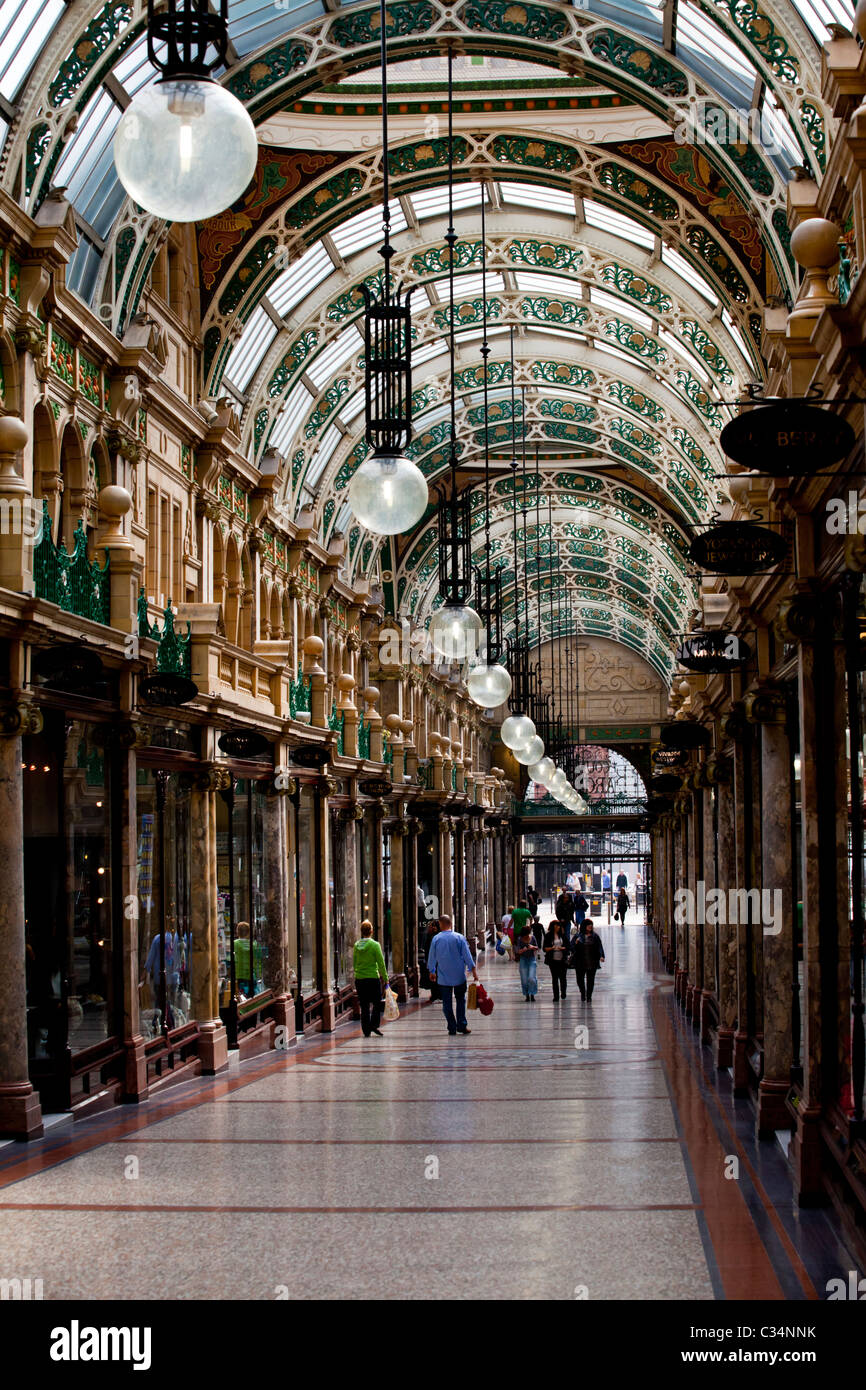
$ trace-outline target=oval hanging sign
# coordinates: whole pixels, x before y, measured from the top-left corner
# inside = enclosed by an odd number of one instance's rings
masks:
[[[652,762],[656,767],[663,768],[679,767],[686,763],[687,757],[685,750],[680,750],[672,748],[660,748],[654,750],[652,754]]]
[[[62,685],[71,690],[81,689],[99,679],[103,672],[103,665],[98,653],[79,643],[61,643],[46,648],[34,649],[32,659],[33,672],[46,681],[55,684]]]
[[[681,776],[671,772],[657,774],[651,779],[648,790],[652,795],[675,793],[681,789]]]
[[[708,730],[700,724],[683,720],[663,725],[660,732],[661,743],[669,747],[683,749],[693,749],[705,746],[709,742],[710,736]]]
[[[218,744],[220,750],[230,757],[242,759],[253,758],[267,751],[270,747],[268,740],[261,732],[252,730],[226,732],[219,737]]]
[[[749,408],[727,424],[721,433],[720,442],[725,454],[740,464],[777,477],[807,475],[844,460],[855,445],[855,433],[847,421],[816,405],[798,401],[786,401]]]
[[[689,549],[688,560],[710,573],[731,576],[752,574],[770,569],[780,562],[786,553],[787,544],[779,534],[749,522],[732,521],[718,523],[695,538]]]
[[[194,699],[199,693],[198,686],[188,678],[168,673],[157,673],[141,680],[138,687],[139,699],[145,703],[158,706],[171,707],[183,705]]]
[[[382,798],[389,797],[395,789],[390,781],[384,778],[371,778],[360,781],[358,784],[359,791],[364,795],[369,797]]]
[[[750,650],[737,634],[723,629],[691,633],[685,638],[677,652],[677,661],[687,669],[707,674],[722,673],[736,669],[750,657]]]

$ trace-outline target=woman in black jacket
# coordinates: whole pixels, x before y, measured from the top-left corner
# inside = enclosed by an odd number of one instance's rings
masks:
[[[567,981],[569,946],[568,926],[557,920],[550,923],[543,942],[544,959],[550,970],[551,974],[554,1002],[559,1002],[560,996],[565,1001],[567,990]]]
[[[582,931],[575,940],[572,951],[571,962],[574,966],[581,998],[591,1001],[594,985],[595,976],[605,958],[602,942],[595,932],[592,920],[586,918]]]

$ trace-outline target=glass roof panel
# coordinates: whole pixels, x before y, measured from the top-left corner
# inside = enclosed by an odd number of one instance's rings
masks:
[[[311,410],[314,399],[313,395],[302,382],[297,382],[278,414],[278,419],[269,442],[271,447],[282,453],[285,452],[300,422]]]
[[[289,30],[321,18],[327,8],[318,0],[280,0],[279,6],[271,0],[233,0],[229,7],[229,34],[236,51],[242,57],[286,34]]]
[[[336,339],[317,357],[307,370],[307,374],[320,391],[331,380],[337,367],[353,352],[359,352],[363,349],[364,341],[359,331],[354,325],[350,325],[340,333]]]
[[[687,348],[682,340],[661,327],[658,331],[658,337],[670,350],[674,356],[686,360],[695,374],[705,383],[710,382],[710,376],[705,365]]]
[[[43,45],[66,8],[63,0],[5,0],[0,7],[0,94],[9,100],[14,97],[39,55]]]
[[[790,172],[785,167],[802,163],[803,155],[786,115],[773,93],[768,91],[765,96],[762,112],[762,140],[780,168]]]
[[[744,339],[738,327],[729,312],[725,308],[722,312],[722,320],[729,334],[733,339],[736,344],[749,372],[752,372],[752,359],[749,353]]]
[[[240,339],[232,351],[226,366],[225,375],[243,392],[278,331],[271,318],[262,307],[257,307],[251,315]]]
[[[651,249],[654,243],[654,238],[652,233],[629,217],[601,205],[590,199],[584,199],[584,213],[587,224],[621,237],[637,245]]]
[[[647,331],[653,331],[654,323],[650,316],[642,312],[634,305],[628,301],[607,293],[593,286],[591,290],[591,301],[606,309],[610,310],[621,316],[627,317]]]
[[[426,344],[412,352],[412,360],[413,366],[418,366],[448,351],[445,340],[437,339],[430,343]]]
[[[314,455],[308,472],[305,478],[305,487],[314,488],[321,477],[331,456],[342,438],[342,434],[336,425],[331,425],[325,432]]]
[[[830,36],[829,23],[835,22],[851,28],[855,6],[847,0],[793,0],[793,4],[819,43],[824,43]]]
[[[713,305],[719,304],[718,297],[700,273],[694,269],[688,261],[673,249],[663,245],[662,250],[662,262],[666,265]]]
[[[340,417],[344,423],[348,424],[357,416],[364,407],[365,403],[365,394],[363,390],[359,390],[346,402],[340,406]]]
[[[729,97],[736,105],[748,108],[758,73],[754,65],[718,25],[707,22],[707,16],[690,0],[680,0],[677,11],[677,56],[694,71],[706,79],[709,85],[721,94]]]
[[[482,274],[462,274],[455,276],[455,296],[466,298],[481,295],[483,286]],[[501,293],[504,289],[504,281],[500,274],[493,272],[488,272],[486,277],[488,297],[495,293]],[[438,288],[440,299],[447,302],[448,296],[448,282],[447,278],[443,281],[438,281]]]
[[[328,275],[334,271],[334,264],[321,242],[317,242],[284,272],[268,291],[268,296],[278,313],[284,317]]]
[[[447,214],[448,208],[448,187],[437,187],[411,194],[411,203],[419,222],[427,218]],[[455,211],[472,206],[480,206],[482,199],[482,185],[472,182],[456,184],[453,191],[453,204]]]
[[[516,281],[521,292],[532,293],[556,293],[572,299],[581,298],[581,285],[578,280],[556,275],[536,274],[525,272],[518,272],[515,277]]]
[[[506,201],[521,205],[565,214],[574,217],[575,213],[574,195],[558,189],[516,182],[504,181],[500,185],[502,196]]]
[[[368,247],[382,237],[382,207],[378,204],[350,218],[331,232],[331,237],[341,256],[350,256]],[[389,204],[391,231],[392,236],[406,229],[407,224],[398,200],[392,199]]]
[[[584,10],[589,9],[595,14],[610,19],[626,28],[632,29],[660,43],[663,37],[662,0],[588,0],[573,0],[575,7]]]

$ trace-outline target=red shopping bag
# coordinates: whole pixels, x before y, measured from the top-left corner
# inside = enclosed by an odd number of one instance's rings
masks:
[[[483,986],[479,983],[477,986],[477,1010],[484,1016],[488,1016],[492,1013],[494,1006],[494,1002],[489,996]]]

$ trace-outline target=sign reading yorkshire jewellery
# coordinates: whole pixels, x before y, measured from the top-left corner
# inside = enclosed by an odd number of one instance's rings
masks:
[[[657,767],[676,767],[684,765],[687,761],[687,755],[685,750],[659,747],[652,752],[652,762]]]
[[[854,447],[855,435],[850,425],[843,419],[816,405],[800,401],[782,401],[748,409],[731,421],[722,431],[719,441],[726,455],[741,464],[776,477],[797,476],[811,474],[844,459]]]
[[[747,575],[770,569],[784,557],[787,545],[780,535],[765,528],[748,522],[729,521],[719,523],[697,536],[690,546],[688,557],[691,562],[710,573],[724,575]]]
[[[140,700],[148,704],[167,707],[179,706],[187,703],[195,698],[199,692],[197,685],[186,677],[168,673],[158,673],[142,679],[139,683],[138,690]]]

